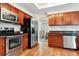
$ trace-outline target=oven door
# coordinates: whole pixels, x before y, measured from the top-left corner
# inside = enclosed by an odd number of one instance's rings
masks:
[[[10,11],[3,8],[1,8],[1,20],[9,22],[17,23],[18,21],[17,22],[18,16],[16,13]]]
[[[6,54],[10,53],[21,48],[22,48],[22,36],[20,35],[16,35],[14,36],[7,36],[6,39]]]

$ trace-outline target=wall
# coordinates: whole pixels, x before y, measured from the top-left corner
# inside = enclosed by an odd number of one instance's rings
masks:
[[[2,22],[0,20],[0,27],[9,27],[14,28],[14,31],[20,31],[20,25],[18,25],[10,23]]]
[[[67,26],[51,26],[49,27],[49,31],[79,31],[79,25],[71,25]]]
[[[41,17],[43,18],[39,18],[38,25],[38,36],[39,42],[46,40],[47,39],[43,39],[41,38],[42,34],[41,32],[44,31],[44,33],[46,36],[46,32],[47,34],[49,29],[48,24],[48,18],[46,17]],[[44,37],[45,37],[45,36],[44,36]]]

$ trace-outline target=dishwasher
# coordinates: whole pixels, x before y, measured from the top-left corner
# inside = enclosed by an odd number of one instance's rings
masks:
[[[72,49],[76,49],[76,34],[65,34],[63,37],[63,47],[66,48]]]

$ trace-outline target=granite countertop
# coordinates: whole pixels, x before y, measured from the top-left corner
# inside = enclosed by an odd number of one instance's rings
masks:
[[[51,31],[48,33],[53,33],[57,34],[58,33],[62,33],[63,35],[72,36],[77,36],[79,32],[77,31]]]

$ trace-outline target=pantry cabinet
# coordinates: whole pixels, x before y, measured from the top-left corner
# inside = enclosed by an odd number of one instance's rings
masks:
[[[0,56],[4,56],[6,51],[6,48],[5,43],[6,45],[5,41],[5,37],[4,36],[0,36]]]
[[[18,23],[22,25],[24,24],[24,12],[23,12],[19,10],[18,13]]]
[[[26,50],[28,47],[28,33],[25,33],[23,36],[23,50]]]
[[[10,4],[6,3],[0,3],[2,9],[3,8],[9,10],[10,10]]]
[[[63,47],[63,35],[59,33],[49,33],[48,36],[48,46],[55,47]]]

